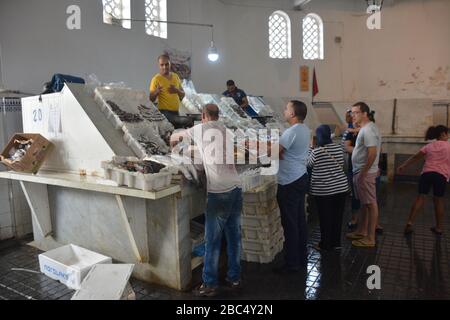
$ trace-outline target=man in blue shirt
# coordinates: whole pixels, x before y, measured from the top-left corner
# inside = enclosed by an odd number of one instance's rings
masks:
[[[285,241],[284,245],[285,253],[285,264],[273,270],[278,273],[287,273],[296,272],[304,270],[307,264],[307,230],[305,214],[305,196],[308,184],[306,164],[308,155],[311,134],[309,128],[303,123],[307,114],[307,106],[301,101],[293,100],[288,103],[284,111],[284,116],[290,127],[282,135],[280,139],[280,162],[278,176],[278,184],[277,199],[281,215],[281,220],[284,231]]]
[[[253,111],[249,105],[246,93],[242,90],[236,87],[235,82],[232,80],[228,80],[226,84],[227,84],[227,89],[224,93],[223,91],[223,96],[229,97],[233,98],[237,105],[238,104],[247,114],[251,115],[250,112]]]

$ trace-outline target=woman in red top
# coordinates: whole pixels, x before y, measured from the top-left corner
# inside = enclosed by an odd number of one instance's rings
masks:
[[[413,232],[412,226],[418,212],[423,206],[425,197],[433,186],[434,203],[436,222],[436,227],[432,227],[431,230],[438,235],[442,234],[444,211],[444,198],[446,185],[450,178],[450,145],[448,131],[447,127],[440,125],[435,127],[430,127],[427,131],[425,139],[430,140],[437,139],[424,147],[416,154],[410,158],[398,168],[398,173],[401,174],[407,166],[422,159],[425,159],[423,170],[419,182],[419,193],[411,209],[409,217],[404,231],[405,235]]]

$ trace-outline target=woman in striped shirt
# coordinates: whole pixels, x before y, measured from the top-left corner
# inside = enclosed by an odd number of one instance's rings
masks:
[[[332,142],[330,126],[322,125],[316,129],[316,137],[318,147],[311,150],[308,160],[308,167],[312,168],[310,188],[310,193],[316,200],[319,217],[321,234],[321,241],[316,248],[326,250],[339,249],[341,246],[341,231],[343,214],[345,207],[345,202],[349,187],[347,178],[343,169],[344,161],[344,151],[343,146]]]

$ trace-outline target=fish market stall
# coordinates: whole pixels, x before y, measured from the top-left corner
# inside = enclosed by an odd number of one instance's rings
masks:
[[[111,257],[114,261],[136,264],[132,275],[142,280],[181,290],[189,289],[192,277],[192,270],[202,263],[202,258],[192,256],[194,240],[199,238],[198,227],[194,233],[192,219],[203,214],[206,200],[206,191],[194,166],[185,163],[170,152],[168,140],[174,128],[149,100],[145,92],[123,87],[98,87],[93,91],[81,84],[66,84],[61,92],[22,99],[24,132],[30,132],[41,135],[51,142],[53,149],[37,174],[7,171],[0,173],[0,178],[19,181],[31,210],[34,239],[32,245],[45,251],[68,244],[74,244]],[[266,129],[259,121],[248,117],[230,100],[219,96],[203,94],[183,103],[191,113],[198,114],[203,104],[213,102],[219,105],[222,120],[229,127],[244,131]],[[266,185],[273,191],[274,176],[263,176],[256,163],[239,166],[245,192]],[[268,128],[279,128],[280,124],[275,119]],[[274,207],[272,217],[279,215]]]
[[[24,132],[40,133],[55,146],[37,175],[7,171],[0,173],[1,178],[19,181],[32,212],[34,239],[32,245],[45,251],[70,243],[110,256],[116,261],[135,264],[134,276],[143,280],[181,290],[188,288],[192,275],[190,224],[191,218],[202,213],[205,202],[205,189],[179,175],[175,167],[154,168],[158,173],[131,172],[112,167],[110,161],[115,157],[141,157],[150,153],[163,154],[169,150],[163,140],[171,128],[166,119],[162,119],[148,104],[145,110],[151,113],[139,113],[139,117],[130,115],[129,107],[140,101],[143,95],[130,90],[128,99],[122,101],[109,91],[102,95],[89,93],[84,85],[66,84],[62,92],[22,99]],[[109,99],[111,108],[118,106],[124,112],[111,113],[101,102],[100,97]],[[142,124],[148,116],[154,123]],[[117,118],[128,123],[121,127]],[[125,94],[124,88],[120,93],[123,98]]]

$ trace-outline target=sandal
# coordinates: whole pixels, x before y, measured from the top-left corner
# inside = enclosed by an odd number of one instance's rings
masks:
[[[357,240],[361,239],[365,237],[365,235],[359,234],[355,232],[351,232],[346,234],[346,238],[352,240]]]
[[[431,230],[431,231],[437,235],[440,236],[442,235],[442,231],[437,231],[436,227],[433,227],[429,229]]]
[[[357,223],[352,223],[351,221],[347,223],[347,226],[350,231],[354,231],[356,229],[357,225]]]
[[[362,239],[352,241],[352,245],[356,247],[363,247],[370,248],[375,247],[375,243],[368,242],[368,241],[362,238]]]
[[[375,230],[376,232],[376,234],[383,234],[384,228],[380,226],[377,226]]]

